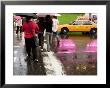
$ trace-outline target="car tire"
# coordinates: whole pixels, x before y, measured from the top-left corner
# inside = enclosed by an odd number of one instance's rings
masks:
[[[92,36],[97,34],[97,30],[98,29],[94,28],[92,30],[91,28],[90,35]]]
[[[97,34],[93,34],[95,35],[91,35],[90,38],[92,39],[96,39],[97,38]]]
[[[61,32],[65,34],[66,34],[70,31],[69,30],[67,27],[63,27],[62,29],[61,27]]]

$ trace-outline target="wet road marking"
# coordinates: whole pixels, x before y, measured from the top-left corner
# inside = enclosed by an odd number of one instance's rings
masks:
[[[62,65],[60,61],[61,60],[58,60],[56,56],[55,57],[54,52],[50,51],[51,52],[41,52],[43,56],[44,55],[47,57],[43,57],[43,60],[44,66],[46,70],[46,74],[49,75],[65,75],[64,72],[63,67],[62,69]],[[46,49],[47,48],[47,44],[45,42],[44,44],[44,48]]]
[[[17,54],[18,51],[14,51],[14,54]]]
[[[18,57],[14,57],[14,62],[16,62],[17,58]]]

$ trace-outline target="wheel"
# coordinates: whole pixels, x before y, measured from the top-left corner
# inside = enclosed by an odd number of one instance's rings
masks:
[[[91,29],[90,34],[90,38],[94,39],[97,38],[97,29],[95,28],[93,29]]]
[[[90,34],[91,35],[96,35],[97,33],[97,29],[95,28],[93,29],[91,29]]]
[[[61,32],[65,34],[66,34],[70,31],[69,30],[67,27],[63,27],[62,29],[61,27]]]
[[[87,33],[83,32],[81,33],[84,35]]]

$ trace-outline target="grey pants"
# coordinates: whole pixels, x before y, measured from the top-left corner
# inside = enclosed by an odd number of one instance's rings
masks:
[[[50,50],[52,42],[52,33],[48,32],[46,32],[46,36],[47,44],[47,51],[51,51]]]

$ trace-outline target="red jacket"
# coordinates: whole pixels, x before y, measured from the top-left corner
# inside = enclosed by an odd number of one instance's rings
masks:
[[[37,24],[31,21],[29,21],[29,23],[25,22],[23,23],[23,25],[22,25],[22,32],[24,32],[24,38],[32,38],[34,35],[33,34],[38,33],[39,30],[39,28]],[[30,31],[30,27],[31,27],[32,32]],[[28,26],[28,25],[30,25]],[[33,32],[33,34],[32,33]],[[30,26],[30,27],[29,26]]]

